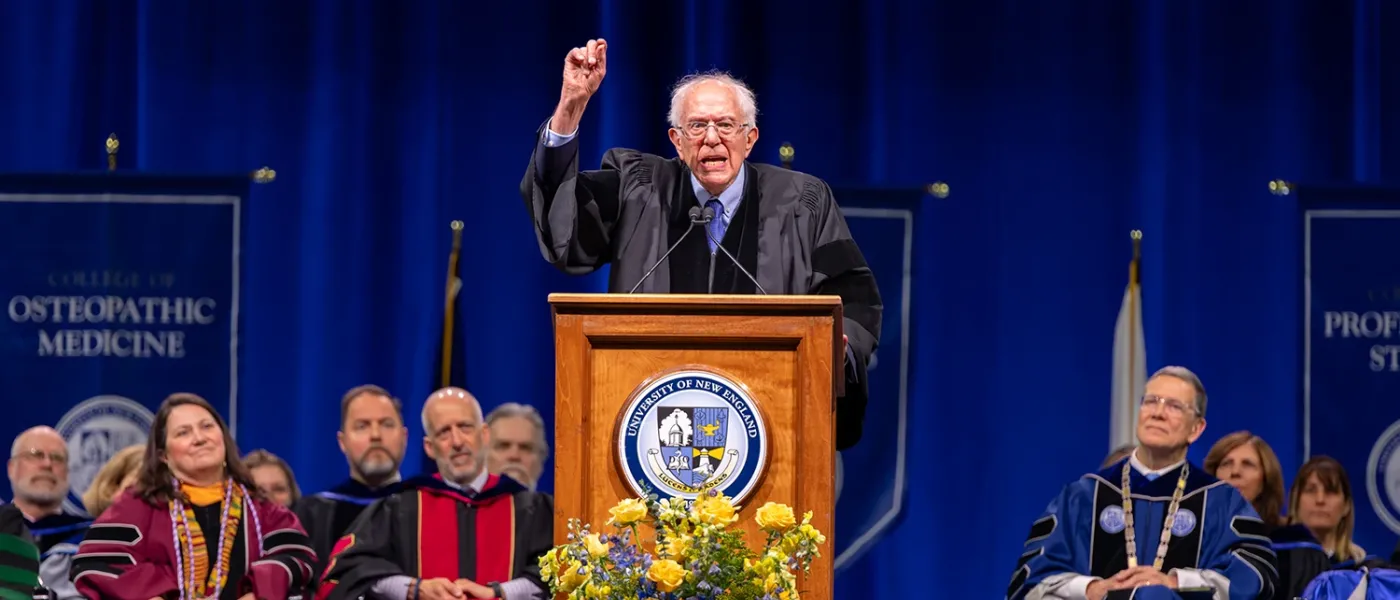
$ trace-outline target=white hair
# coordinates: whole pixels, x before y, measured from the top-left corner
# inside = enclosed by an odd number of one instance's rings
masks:
[[[689,75],[677,81],[672,91],[668,119],[671,127],[682,128],[682,104],[688,95],[696,85],[708,82],[714,82],[730,87],[737,99],[742,112],[743,125],[756,126],[757,110],[755,93],[744,83],[727,72],[718,70],[713,70]]]

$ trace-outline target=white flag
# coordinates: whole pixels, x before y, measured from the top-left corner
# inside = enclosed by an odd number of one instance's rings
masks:
[[[1140,399],[1145,387],[1146,375],[1145,347],[1141,305],[1141,294],[1138,273],[1138,259],[1136,255],[1130,266],[1130,276],[1117,320],[1114,338],[1111,407],[1110,451],[1124,445],[1137,443],[1135,432]]]

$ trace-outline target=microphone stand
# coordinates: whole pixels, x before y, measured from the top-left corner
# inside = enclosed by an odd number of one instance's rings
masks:
[[[707,225],[716,217],[713,209],[706,206],[700,216],[700,223],[706,225],[705,229],[707,237],[715,246],[718,250],[724,254],[756,287],[759,292],[764,295],[769,295],[754,276],[748,271],[744,267],[709,231]],[[713,285],[714,263],[712,258],[710,269],[710,292],[713,293]]]

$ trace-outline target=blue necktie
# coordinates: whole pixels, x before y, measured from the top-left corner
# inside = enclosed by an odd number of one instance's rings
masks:
[[[1155,473],[1150,473],[1145,475],[1145,476],[1148,481],[1152,481],[1159,477],[1159,474]]]
[[[710,252],[713,254],[717,252],[717,242],[722,241],[726,225],[724,221],[724,209],[722,203],[717,199],[712,199],[706,202],[706,207],[714,210],[714,217],[707,226],[710,239],[708,240]]]

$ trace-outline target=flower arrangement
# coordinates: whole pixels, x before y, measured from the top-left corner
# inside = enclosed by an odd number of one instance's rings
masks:
[[[542,577],[553,594],[565,593],[570,600],[798,600],[796,572],[807,573],[826,537],[809,523],[813,513],[807,512],[799,524],[791,507],[769,501],[756,511],[755,520],[767,536],[763,548],[757,552],[747,547],[742,530],[731,526],[738,521],[738,509],[729,498],[713,490],[698,497],[689,509],[684,499],[625,499],[609,510],[614,534],[593,533],[591,526],[570,518],[567,542],[554,548],[539,559]],[[649,524],[655,530],[652,553],[640,546],[638,528]]]

